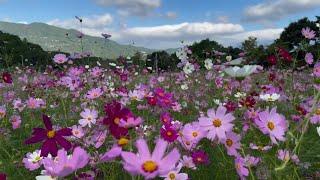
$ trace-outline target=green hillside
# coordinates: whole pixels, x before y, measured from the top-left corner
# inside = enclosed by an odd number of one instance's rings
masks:
[[[43,23],[20,24],[16,23],[2,22],[0,20],[0,31],[6,32],[12,34],[19,36],[21,39],[26,38],[28,42],[39,44],[44,50],[49,51],[60,51],[72,53],[81,51],[81,46],[80,39],[77,38],[78,31],[71,29],[65,29],[53,26]],[[152,52],[152,50],[140,47],[137,47],[129,45],[122,45],[115,42],[111,40],[106,40],[102,38],[85,35],[83,41],[84,51],[89,51],[93,53],[96,57],[115,58],[121,55],[132,55],[138,51],[144,51],[148,53]],[[65,35],[68,34],[68,37]]]

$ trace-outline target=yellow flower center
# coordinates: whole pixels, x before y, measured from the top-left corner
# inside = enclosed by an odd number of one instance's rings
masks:
[[[320,116],[320,108],[318,108],[315,112],[315,114]]]
[[[114,120],[114,123],[118,125],[120,121],[120,118],[116,117]]]
[[[222,125],[221,120],[217,118],[218,119],[214,119],[212,122],[215,127],[220,127]]]
[[[56,134],[54,130],[49,131],[47,133],[47,137],[49,138],[53,138],[55,135]]]
[[[190,146],[189,145],[191,144],[190,141],[186,141],[186,145]]]
[[[233,145],[233,141],[231,139],[227,139],[226,142],[227,146],[231,147]]]
[[[200,157],[198,157],[197,160],[198,162],[202,162],[204,160]]]
[[[175,180],[176,179],[176,175],[174,173],[170,173],[169,176],[170,180]]]
[[[198,135],[198,133],[197,132],[193,132],[192,135],[193,137],[197,137]]]
[[[273,122],[269,121],[267,125],[268,127],[271,131],[275,128],[275,124]]]
[[[166,136],[172,136],[172,132],[170,131],[169,130],[166,134],[168,135]]]
[[[157,170],[158,168],[158,164],[157,166],[156,162],[150,160],[145,162],[144,162],[142,166],[143,170],[146,172],[151,173]]]
[[[120,146],[124,146],[128,144],[129,142],[130,141],[126,138],[123,137],[119,139],[118,142],[119,147]]]

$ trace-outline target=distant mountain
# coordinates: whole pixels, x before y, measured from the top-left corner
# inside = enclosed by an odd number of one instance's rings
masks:
[[[2,22],[0,20],[0,31],[6,32],[18,36],[22,39],[26,38],[28,42],[40,45],[44,50],[49,51],[59,51],[72,53],[75,52],[81,52],[81,46],[80,39],[76,37],[79,32],[73,29],[65,29],[53,26],[43,23],[20,24],[16,23]],[[96,37],[85,35],[83,38],[83,43],[84,51],[88,51],[93,52],[94,56],[108,58],[115,58],[121,55],[132,55],[138,51],[143,51],[149,53],[155,51],[153,50],[141,47],[137,47],[130,45],[121,45],[114,41],[110,40],[106,40],[103,38]]]

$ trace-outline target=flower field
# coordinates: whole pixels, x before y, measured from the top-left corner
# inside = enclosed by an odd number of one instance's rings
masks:
[[[228,54],[216,51],[214,57],[205,60],[203,67],[192,61],[192,50],[187,47],[180,49],[176,54],[180,61],[178,65],[180,71],[155,73],[150,71],[151,67],[143,70],[112,63],[107,66],[95,65],[78,66],[72,63],[77,58],[71,58],[64,54],[56,54],[53,59],[54,65],[41,70],[31,67],[20,67],[3,71],[0,86],[0,179],[104,179],[165,179],[170,180],[207,179],[320,179],[320,128],[316,128],[320,121],[320,69],[319,54],[304,51],[306,66],[296,67],[296,52],[313,45],[305,41],[292,52],[280,47],[268,57],[269,67],[250,64],[244,65],[241,60],[246,58],[245,53],[239,54],[239,58],[234,60]],[[301,32],[306,40],[316,39],[315,33],[305,27]],[[226,59],[226,62],[219,62],[218,59]],[[287,68],[280,68],[284,63]]]

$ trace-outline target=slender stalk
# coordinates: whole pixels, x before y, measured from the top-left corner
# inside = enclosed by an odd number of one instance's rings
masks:
[[[296,144],[292,152],[294,154],[296,153],[298,149],[302,142],[304,136],[307,130],[309,125],[310,119],[311,114],[314,112],[316,107],[319,100],[320,94],[320,90],[316,95],[314,99],[314,102],[310,113],[304,118],[304,122],[305,122],[303,127],[302,128],[301,136],[299,138],[296,142]],[[280,171],[286,168],[287,165],[290,160],[291,159],[288,159],[284,161],[280,166],[275,168],[275,171]]]

